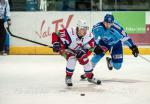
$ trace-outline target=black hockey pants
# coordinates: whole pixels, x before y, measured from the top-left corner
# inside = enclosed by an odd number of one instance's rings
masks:
[[[2,19],[0,19],[0,52],[3,51],[4,46],[6,37],[6,30],[4,26],[4,20]]]

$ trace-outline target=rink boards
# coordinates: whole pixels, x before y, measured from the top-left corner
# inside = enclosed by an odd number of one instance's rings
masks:
[[[38,54],[36,55],[40,55],[44,54],[42,55],[46,54],[44,55],[50,54],[51,55],[56,54],[58,53],[54,53],[51,48],[43,47],[11,47],[10,50],[10,54],[18,55],[17,54],[19,55],[26,54],[30,55],[29,54],[33,55]],[[142,47],[139,47],[140,54],[149,55],[150,53],[150,47],[144,47],[146,48]],[[132,53],[130,49],[128,48],[124,48],[124,54],[129,55],[133,54]]]
[[[117,20],[123,26],[126,31],[138,46],[140,46],[140,53],[143,54],[150,54],[150,46],[149,48],[150,42],[150,19],[149,21],[150,16],[150,12],[73,12],[75,11],[67,12],[60,12],[53,11],[49,12],[12,12],[12,17],[11,15],[12,21],[12,25],[10,29],[13,34],[24,38],[39,42],[44,44],[51,45],[51,33],[59,30],[63,28],[69,28],[76,25],[77,20],[79,19],[83,19],[87,21],[90,27],[90,32],[91,30],[93,25],[100,21],[102,21],[105,14],[110,13],[114,15]],[[56,54],[54,53],[53,53],[52,49],[45,47],[26,41],[12,37],[10,37],[10,54]],[[131,54],[131,52],[128,48],[124,48],[124,53],[127,54]]]

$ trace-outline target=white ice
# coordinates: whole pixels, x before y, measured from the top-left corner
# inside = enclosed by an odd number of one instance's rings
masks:
[[[63,57],[57,55],[49,56],[38,56],[22,55],[18,56],[14,55],[8,56],[0,56],[0,104],[150,104],[150,63],[146,61],[139,57],[135,58],[132,56],[124,56],[124,62],[122,68],[119,70],[115,70],[109,71],[106,64],[105,57],[99,62],[94,71],[95,77],[102,80],[102,85],[97,85],[91,84],[86,81],[80,81],[80,76],[83,72],[82,65],[77,64],[75,72],[73,78],[73,82],[74,86],[71,88],[66,87],[64,80],[65,76],[65,68],[66,62]],[[150,55],[143,56],[150,60]],[[85,94],[85,96],[80,96],[81,92]]]

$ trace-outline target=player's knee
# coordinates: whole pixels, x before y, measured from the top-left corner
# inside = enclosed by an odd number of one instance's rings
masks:
[[[122,63],[113,63],[113,67],[117,70],[121,69]]]
[[[78,59],[79,64],[84,65],[88,63],[89,61],[89,59],[87,58],[82,58]]]
[[[92,72],[89,72],[85,74],[87,78],[91,79],[94,75]]]

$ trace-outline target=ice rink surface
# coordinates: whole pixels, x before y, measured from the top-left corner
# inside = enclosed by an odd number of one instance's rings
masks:
[[[0,104],[150,104],[150,63],[146,61],[139,57],[135,58],[132,56],[124,56],[124,62],[122,68],[119,70],[115,70],[109,71],[106,64],[105,57],[99,62],[94,71],[95,77],[102,80],[102,85],[97,85],[91,84],[86,81],[80,81],[80,76],[83,72],[82,65],[81,67],[78,63],[73,77],[73,82],[74,86],[71,88],[66,87],[64,80],[65,76],[65,68],[66,62],[63,57],[59,56],[34,56],[26,55],[22,56],[22,55],[17,56],[13,55],[8,56],[0,56]],[[146,56],[147,55],[143,56],[150,60],[150,55]],[[85,94],[85,96],[80,96],[81,93]]]

